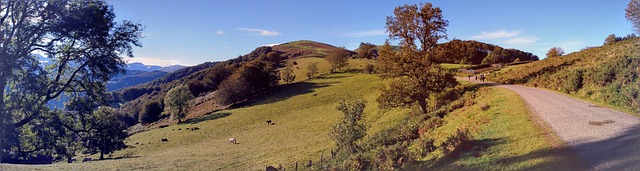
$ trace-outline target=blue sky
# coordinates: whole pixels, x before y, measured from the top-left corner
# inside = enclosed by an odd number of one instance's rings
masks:
[[[118,20],[129,20],[139,22],[146,27],[143,33],[146,37],[142,39],[143,47],[134,49],[135,58],[129,59],[132,63],[138,61],[146,64],[163,65],[177,64],[192,65],[210,61],[220,61],[232,58],[248,53],[259,46],[301,40],[312,40],[353,49],[357,48],[360,42],[382,44],[387,38],[385,31],[385,17],[392,15],[394,8],[404,4],[418,4],[423,1],[380,0],[372,1],[339,1],[329,0],[315,1],[305,0],[255,1],[242,0],[234,1],[189,0],[185,1],[165,0],[113,0],[108,2],[113,5]],[[430,2],[442,9],[444,18],[450,21],[448,31],[449,39],[476,40],[534,53],[542,58],[549,48],[557,46],[564,48],[566,52],[577,51],[588,46],[600,46],[609,34],[623,36],[633,32],[631,24],[624,18],[624,10],[629,0],[565,0],[561,1],[541,0],[489,0],[485,1],[439,0]]]

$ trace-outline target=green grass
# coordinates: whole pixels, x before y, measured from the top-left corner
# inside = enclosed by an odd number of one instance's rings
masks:
[[[582,169],[575,165],[580,165],[578,158],[563,148],[563,142],[556,137],[549,129],[543,126],[539,126],[534,122],[538,120],[529,113],[525,104],[517,94],[506,89],[494,87],[486,87],[479,90],[475,105],[457,110],[451,113],[444,118],[446,124],[430,133],[436,138],[436,144],[442,143],[447,137],[455,133],[459,129],[466,129],[471,132],[472,142],[472,148],[459,154],[446,157],[439,151],[434,152],[426,158],[437,158],[439,161],[429,169],[442,170],[571,170]]]
[[[306,74],[308,71],[307,67],[313,62],[318,62],[319,74],[317,75],[325,75],[330,73],[331,67],[329,62],[325,58],[313,57],[306,57],[304,58],[297,58],[292,61],[296,61],[297,65],[294,66],[294,73],[296,76],[294,82],[298,82],[308,80],[308,78]],[[348,61],[349,65],[342,70],[350,70],[348,69],[357,70],[363,70],[366,64],[372,64],[376,61],[365,59],[349,59]]]
[[[113,157],[123,159],[98,161],[88,164],[75,163],[71,164],[61,163],[45,166],[26,166],[4,165],[5,169],[30,170],[217,170],[262,170],[265,166],[281,164],[289,169],[293,168],[296,161],[304,162],[309,160],[318,161],[321,153],[327,156],[334,145],[328,136],[331,126],[337,122],[341,115],[335,108],[340,98],[363,97],[368,103],[365,111],[367,121],[371,124],[370,135],[385,128],[400,124],[405,117],[406,111],[401,109],[384,112],[379,110],[375,101],[379,94],[378,89],[384,82],[375,75],[347,73],[329,75],[320,78],[285,86],[263,99],[236,109],[221,111],[210,117],[185,124],[175,125],[136,134],[126,140],[126,144],[133,147],[116,152]],[[230,144],[227,139],[235,136],[239,144]],[[186,128],[199,127],[198,131],[186,131]],[[266,120],[272,120],[276,125],[267,125]],[[161,138],[168,138],[169,142],[161,142]]]
[[[449,69],[458,69],[469,66],[473,66],[471,65],[463,64],[459,64],[445,63],[441,63],[443,64],[439,64],[443,67]]]

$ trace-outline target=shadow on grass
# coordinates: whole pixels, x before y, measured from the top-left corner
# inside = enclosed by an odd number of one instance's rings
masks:
[[[450,168],[453,163],[457,160],[461,159],[460,160],[473,157],[477,158],[483,155],[490,147],[499,145],[504,144],[506,140],[501,138],[496,139],[489,139],[473,140],[462,145],[444,157],[434,163],[433,161],[425,161],[417,162],[415,166],[411,170],[443,170],[460,169],[464,168]]]
[[[241,108],[248,107],[256,105],[260,105],[273,103],[288,99],[298,95],[309,94],[313,93],[315,89],[331,86],[331,85],[340,82],[317,83],[313,83],[304,81],[306,82],[299,82],[286,85],[279,86],[277,90],[271,92],[256,98],[260,100],[258,100],[241,103],[234,105],[234,108]],[[336,76],[334,76],[324,79],[336,79]],[[337,76],[338,77],[342,78],[343,76]],[[344,76],[345,78],[349,76]]]
[[[190,119],[184,122],[180,123],[181,125],[188,124],[195,124],[206,121],[213,120],[226,117],[232,114],[233,113],[228,112],[224,112],[216,113],[215,111],[213,112],[208,114],[197,118]]]
[[[462,153],[458,158],[453,155],[448,156],[447,159],[434,165],[434,167],[420,166],[420,170],[427,169],[431,170],[435,169],[454,170],[497,170],[495,169],[518,170],[637,170],[640,166],[640,133],[640,125],[635,125],[616,136],[606,139],[581,143],[576,144],[572,146],[564,146],[535,151],[525,154],[513,156],[481,159],[474,159],[484,155],[482,151],[504,142],[504,140],[482,140],[470,150]],[[474,165],[466,165],[454,162],[459,160],[474,161]],[[421,162],[420,164],[427,165],[429,162]],[[495,151],[493,152],[507,153],[509,152]],[[544,160],[546,162],[538,162]]]
[[[122,157],[109,158],[105,158],[102,160],[97,160],[99,161],[103,161],[114,160],[127,159],[138,158],[142,156],[120,156]]]
[[[485,156],[493,153],[502,154],[509,153],[498,149],[490,149],[498,145],[506,143],[507,139],[485,139],[472,141],[472,147],[468,149],[459,148],[454,151],[442,159],[435,163],[427,161],[417,163],[415,170],[587,170],[585,162],[574,152],[572,148],[564,147],[553,148],[531,152],[523,155],[504,157],[497,157]],[[546,162],[537,163],[535,162],[546,159]],[[456,162],[458,161],[467,161],[465,162]]]

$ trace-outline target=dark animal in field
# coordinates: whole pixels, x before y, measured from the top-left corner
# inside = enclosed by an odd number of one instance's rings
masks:
[[[197,127],[194,127],[193,126],[192,131],[199,130],[201,128]]]
[[[92,158],[88,157],[84,158],[82,162],[84,163],[87,162],[92,162]]]
[[[271,125],[272,121],[273,120],[267,120],[267,122],[266,120],[267,124]]]
[[[268,171],[278,171],[278,169],[277,169],[273,166],[266,166],[265,170]]]
[[[160,125],[159,128],[165,128],[169,126],[170,125]]]
[[[168,139],[166,138],[162,138],[161,141],[164,142],[168,142]]]
[[[69,158],[68,161],[68,163],[73,163],[77,161],[77,159],[75,158]]]

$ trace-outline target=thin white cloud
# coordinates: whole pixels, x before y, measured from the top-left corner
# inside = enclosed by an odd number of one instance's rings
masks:
[[[505,41],[504,43],[507,44],[512,44],[510,45],[517,44],[530,44],[535,43],[541,38],[537,37],[529,36],[527,37],[523,37],[513,38]]]
[[[265,46],[272,47],[280,44],[282,43],[272,43],[274,44],[269,44],[262,45],[260,46]]]
[[[376,36],[385,35],[387,34],[385,29],[380,29],[376,30],[372,30],[357,32],[343,34],[349,37],[365,37]]]
[[[516,36],[520,34],[522,32],[519,30],[515,30],[510,32],[505,30],[496,30],[498,31],[488,32],[481,32],[481,34],[480,35],[472,36],[473,39],[492,39],[507,38]]]
[[[276,31],[272,31],[268,30],[253,28],[236,28],[239,30],[251,32],[257,32],[260,34],[258,35],[267,36],[278,36],[282,35],[282,34]]]
[[[127,62],[128,63],[140,62],[146,65],[156,65],[161,66],[180,65],[184,65],[186,64],[182,64],[179,60],[168,60],[155,58],[141,57],[135,57],[133,58],[125,58],[125,59]]]
[[[221,35],[225,34],[224,31],[225,30],[217,30],[216,33],[217,35]]]

